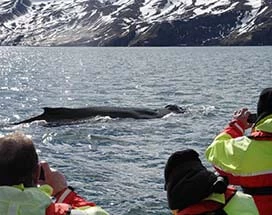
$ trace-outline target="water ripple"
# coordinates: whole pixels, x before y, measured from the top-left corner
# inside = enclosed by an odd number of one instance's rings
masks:
[[[207,146],[218,132],[228,123],[234,110],[246,106],[252,111],[256,111],[256,103],[260,90],[265,87],[271,87],[271,47],[253,47],[167,48],[52,48],[0,47],[0,66],[1,83],[0,90],[1,107],[0,120],[0,135],[19,130],[31,135],[36,145],[40,158],[48,161],[56,168],[64,172],[70,185],[74,186],[80,194],[102,206],[114,215],[170,214],[167,204],[163,174],[165,164],[170,154],[177,150],[190,147],[198,151],[205,165],[209,166],[203,155]],[[82,122],[52,126],[41,121],[13,127],[10,123],[40,114],[43,107],[79,107],[104,105],[115,106],[129,106],[159,108],[169,104],[177,104],[187,108],[186,114],[171,114],[161,119],[146,120],[97,118]]]

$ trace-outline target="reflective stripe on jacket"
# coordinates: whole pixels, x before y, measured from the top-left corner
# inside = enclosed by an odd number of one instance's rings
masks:
[[[223,213],[218,211],[224,211],[226,214],[231,215],[259,215],[258,211],[255,205],[253,198],[249,195],[245,194],[241,192],[236,192],[230,189],[229,188],[225,194],[213,194],[209,197],[197,204],[191,206],[181,211],[175,210],[177,211],[173,211],[173,215],[195,215],[208,213],[212,212],[220,212],[218,214],[222,214]]]
[[[54,203],[49,206],[46,211],[46,215],[108,215],[108,213],[100,207],[98,206],[86,207],[82,208],[72,209],[71,205],[64,203]]]

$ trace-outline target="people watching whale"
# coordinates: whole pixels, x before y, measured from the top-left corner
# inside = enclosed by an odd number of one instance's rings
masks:
[[[227,215],[257,215],[259,214],[252,197],[237,190],[233,187],[229,185],[227,179],[206,169],[199,158],[199,154],[193,149],[186,149],[181,151],[177,151],[170,156],[166,164],[164,173],[165,181],[165,189],[167,192],[168,205],[171,210],[173,215]]]
[[[51,168],[47,162],[39,162],[35,147],[30,137],[20,132],[15,132],[1,137],[0,138],[0,214],[29,215],[75,215],[109,215],[106,211],[99,207],[94,203],[86,200],[75,192],[74,189],[68,186],[65,176],[60,172]]]
[[[257,118],[255,122],[248,122],[248,119],[251,114],[246,107],[235,112],[231,121],[222,132],[218,135],[207,149],[206,154],[208,161],[212,163],[217,171],[222,175],[228,178],[230,183],[236,185],[240,185],[245,193],[252,195],[261,215],[272,215],[272,88],[265,88],[260,94],[257,105]],[[249,136],[244,135],[245,130],[251,128],[252,128]]]

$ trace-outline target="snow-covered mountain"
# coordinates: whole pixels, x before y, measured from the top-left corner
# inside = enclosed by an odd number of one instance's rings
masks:
[[[206,45],[272,45],[272,0],[0,0],[0,45],[58,46],[160,46]]]

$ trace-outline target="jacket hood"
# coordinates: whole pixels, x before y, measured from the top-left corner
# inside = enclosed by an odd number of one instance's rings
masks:
[[[191,149],[186,149],[188,150],[178,151],[171,155],[168,160],[165,169],[165,188],[167,191],[167,195],[169,206],[171,210],[179,209],[181,210],[193,204],[197,203],[208,196],[213,192],[213,188],[214,184],[217,180],[217,176],[212,172],[207,170],[202,164],[200,160],[197,152]]]
[[[256,124],[262,119],[271,114],[272,114],[272,88],[265,88],[261,93],[259,97],[258,103],[257,106],[257,119]]]
[[[272,133],[272,114],[271,114],[267,116],[263,118],[262,118],[255,124],[254,129],[257,130],[265,132]]]

